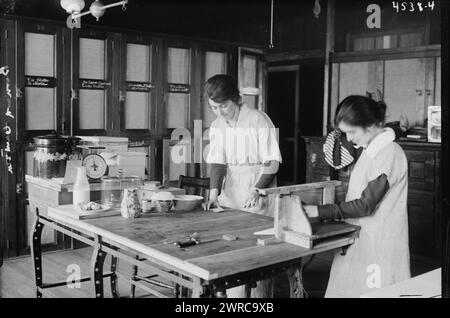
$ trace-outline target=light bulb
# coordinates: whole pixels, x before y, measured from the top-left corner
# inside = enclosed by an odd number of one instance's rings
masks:
[[[61,0],[60,3],[61,7],[63,7],[66,11],[67,13],[71,14],[76,12],[78,13],[82,11],[85,6],[85,4],[84,0]]]
[[[95,17],[98,22],[99,20],[99,18],[103,16],[105,12],[105,9],[103,9],[103,3],[102,3],[98,0],[96,0],[91,4],[90,9],[89,8],[91,14]]]
[[[315,18],[319,18],[319,15],[321,11],[321,7],[319,1],[320,0],[316,0],[315,3],[315,7],[314,5],[313,11]]]

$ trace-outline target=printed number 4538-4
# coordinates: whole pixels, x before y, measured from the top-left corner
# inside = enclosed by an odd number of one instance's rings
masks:
[[[401,11],[405,12],[406,11],[413,12],[417,11],[421,12],[425,10],[425,9],[434,10],[435,3],[434,1],[422,2],[399,2],[393,1],[392,4],[397,13]]]

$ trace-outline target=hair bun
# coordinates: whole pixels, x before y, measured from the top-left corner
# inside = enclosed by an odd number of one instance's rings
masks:
[[[380,101],[377,102],[377,107],[379,110],[380,114],[380,118],[383,118],[384,119],[387,107],[387,106],[384,102],[380,100]]]

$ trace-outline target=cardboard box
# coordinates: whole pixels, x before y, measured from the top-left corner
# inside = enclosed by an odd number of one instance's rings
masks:
[[[440,143],[441,141],[441,106],[428,106],[428,123],[427,127],[428,131],[427,130],[428,140],[429,142],[433,142]]]
[[[139,167],[145,167],[146,165],[146,153],[142,152],[121,152],[117,154],[117,164],[118,166]]]
[[[109,166],[108,169],[108,176],[112,176],[116,177],[119,176],[119,172],[121,171],[122,172],[122,176],[125,177],[138,176],[145,180],[146,177],[145,172],[145,168],[144,166],[140,167],[128,166]]]
[[[129,142],[128,138],[120,137],[96,136],[76,136],[81,138],[80,145],[100,147],[106,147],[101,151],[108,152],[114,152],[112,153],[121,152],[128,152],[128,142]]]

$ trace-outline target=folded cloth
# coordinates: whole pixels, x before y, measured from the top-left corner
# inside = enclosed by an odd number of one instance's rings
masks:
[[[338,129],[335,129],[327,135],[326,141],[323,146],[323,150],[325,157],[325,161],[332,167],[337,170],[341,169],[349,165],[354,161],[355,153],[355,149],[351,143],[347,141],[345,137],[342,136],[342,132]]]

